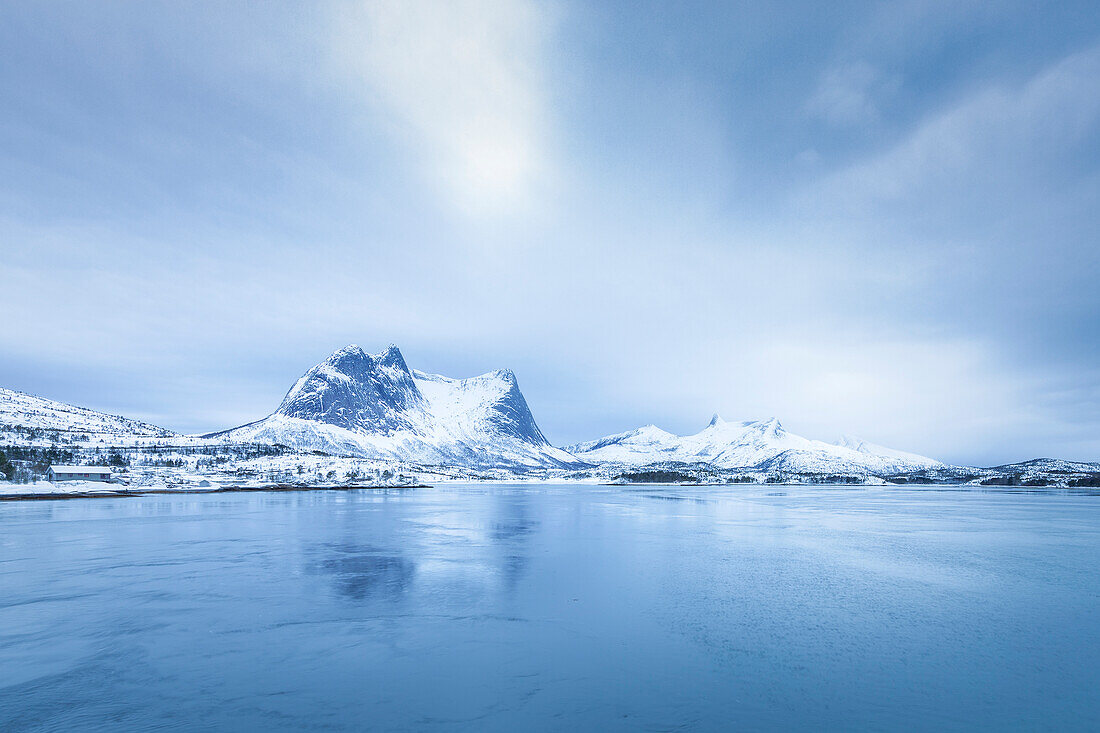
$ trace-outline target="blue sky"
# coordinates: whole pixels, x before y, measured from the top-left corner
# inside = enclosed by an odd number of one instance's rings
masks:
[[[3,249],[0,385],[193,431],[225,428],[269,413],[299,373],[348,342],[376,351],[396,342],[414,367],[458,377],[512,367],[544,432],[559,445],[654,422],[674,432],[695,432],[717,411],[729,420],[778,416],[791,431],[828,440],[846,434],[956,462],[994,463],[1043,455],[1100,460],[1100,14],[1093,3],[587,3],[498,0],[415,3],[387,0],[362,3],[8,3],[0,9],[0,239]]]

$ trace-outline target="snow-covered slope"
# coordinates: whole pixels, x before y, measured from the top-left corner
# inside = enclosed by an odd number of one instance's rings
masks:
[[[1016,463],[1000,465],[986,470],[994,471],[1017,472],[1015,473],[1029,472],[1040,474],[1064,474],[1093,473],[1100,472],[1100,462],[1084,462],[1045,458],[1040,458]]]
[[[636,466],[665,462],[707,463],[719,468],[738,468],[821,474],[855,472],[887,475],[943,466],[936,460],[879,447],[860,440],[844,439],[838,445],[807,439],[787,432],[776,419],[742,422],[726,422],[716,414],[705,429],[693,435],[677,436],[650,425],[636,430],[566,447],[568,451],[585,461],[596,463],[618,463]]]
[[[119,416],[111,415],[43,398],[0,387],[0,433],[14,442],[35,442],[27,436],[33,431],[59,433],[66,437],[79,440],[101,438],[124,442],[127,438],[171,437],[174,433],[154,425]]]
[[[864,456],[873,463],[870,465],[880,472],[899,473],[918,470],[923,470],[945,468],[945,463],[917,454],[898,450],[875,444],[853,436],[843,436],[836,442],[837,446],[855,451]]]
[[[373,458],[393,459],[426,464],[489,467],[544,467],[583,466],[582,462],[548,443],[538,427],[511,371],[502,370],[467,379],[456,379],[410,370],[395,345],[374,356],[354,344],[332,354],[328,359],[307,371],[292,387],[277,410],[265,419],[209,436],[235,442],[278,443],[302,449]]]

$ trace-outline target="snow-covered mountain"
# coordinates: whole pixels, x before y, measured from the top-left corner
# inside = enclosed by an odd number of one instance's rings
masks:
[[[393,346],[374,356],[352,344],[307,371],[289,391],[276,411],[266,418],[209,437],[235,442],[282,444],[301,449],[356,456],[407,461],[425,464],[487,467],[580,467],[585,464],[549,443],[539,429],[511,371],[501,370],[464,380],[410,370],[397,347]]]
[[[925,457],[884,448],[857,439],[845,438],[835,444],[808,439],[787,432],[776,419],[742,422],[726,422],[716,414],[704,430],[693,435],[678,436],[650,425],[624,433],[565,447],[568,451],[584,461],[595,463],[615,463],[636,466],[667,462],[706,463],[719,468],[737,468],[796,473],[835,474],[852,472],[885,475],[942,467],[940,462]]]
[[[0,387],[0,432],[9,442],[32,443],[36,440],[28,437],[32,432],[57,434],[70,440],[108,439],[115,442],[122,442],[134,438],[157,438],[174,436],[172,432],[160,427],[136,420],[100,412]]]

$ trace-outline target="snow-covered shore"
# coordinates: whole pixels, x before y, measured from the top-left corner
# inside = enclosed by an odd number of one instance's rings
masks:
[[[123,484],[93,481],[72,481],[56,482],[38,481],[24,484],[15,484],[0,482],[0,501],[47,499],[100,498],[149,495],[154,494],[185,494],[272,491],[310,491],[409,488],[429,488],[424,483],[363,483],[336,485],[282,484],[215,484],[205,481],[178,485],[152,484],[131,487]]]

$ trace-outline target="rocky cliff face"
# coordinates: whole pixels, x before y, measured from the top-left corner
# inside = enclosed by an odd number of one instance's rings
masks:
[[[286,417],[319,422],[349,430],[371,432],[387,435],[400,430],[412,429],[427,410],[427,405],[399,350],[393,345],[379,355],[370,355],[357,346],[350,346],[336,352],[326,360],[307,371],[290,390],[274,414]]]

